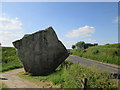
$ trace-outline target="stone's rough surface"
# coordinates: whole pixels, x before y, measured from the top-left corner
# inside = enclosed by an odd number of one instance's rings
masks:
[[[68,56],[69,55],[66,49],[63,44],[59,41],[55,32],[52,27],[50,27],[44,30],[39,31],[32,34],[28,34],[26,35],[21,39],[14,42],[13,41],[13,45],[17,48],[18,52],[18,56],[19,56],[24,66],[25,71],[33,74],[34,75],[46,75],[54,71]]]

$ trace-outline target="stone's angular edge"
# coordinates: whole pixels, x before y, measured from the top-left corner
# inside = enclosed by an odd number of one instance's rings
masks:
[[[15,48],[19,49],[20,45],[19,47],[20,43],[19,45],[20,41],[21,40],[17,40],[13,42],[12,42],[15,47]]]
[[[51,26],[49,27],[44,30],[40,30],[32,34],[35,34],[41,32],[46,32],[48,30],[53,30],[54,32],[54,30]]]
[[[25,37],[27,37],[34,34],[42,32],[46,32],[48,30],[53,30],[53,28],[51,26],[49,27],[44,30],[40,30],[31,34],[26,34],[22,37],[24,38]]]
[[[25,37],[27,37],[34,34],[41,32],[44,32],[50,29],[54,31],[54,30],[51,26],[49,27],[44,30],[40,30],[31,34],[25,34],[22,39]],[[14,42],[19,41],[17,40],[11,43],[16,43]],[[20,38],[20,40],[21,40],[21,39]]]
[[[52,27],[51,25],[50,27],[49,27],[44,30],[40,30],[31,34],[25,34],[22,38],[22,39],[18,40],[17,40],[13,42],[12,42],[15,47],[17,48],[17,46],[19,43],[23,38],[30,37],[28,36],[32,35],[42,32],[46,32],[47,30],[51,30],[56,34],[53,28]],[[55,36],[57,37],[57,35]],[[59,38],[57,38],[57,39],[58,39]],[[16,43],[17,43],[17,44],[16,45]]]
[[[36,32],[32,34],[28,34],[24,35],[22,39],[18,40],[13,42],[13,45],[17,48],[18,54],[19,57],[23,64],[25,71],[33,74],[34,75],[46,75],[52,72],[66,59],[69,55],[66,48],[65,47],[62,43],[58,38],[53,28],[51,27],[47,28],[45,30],[41,30]]]

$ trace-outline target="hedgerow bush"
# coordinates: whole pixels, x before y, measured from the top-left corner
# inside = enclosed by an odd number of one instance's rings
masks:
[[[86,78],[87,78],[88,82],[87,80],[87,88],[115,88],[117,87],[117,83],[116,85],[117,82],[112,81],[109,77],[110,77],[110,74],[108,73],[98,71],[98,68],[96,71],[96,68],[92,67],[93,68],[88,68],[84,66],[81,66],[77,64],[73,64],[68,70],[65,70],[63,75],[64,79],[64,83],[63,87],[66,88],[82,88],[82,80]]]
[[[16,49],[13,47],[2,47],[2,72],[6,71],[17,68],[23,67],[21,62],[16,54]]]

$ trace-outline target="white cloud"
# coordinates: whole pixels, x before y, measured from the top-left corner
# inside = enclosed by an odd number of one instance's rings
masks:
[[[96,42],[97,40],[90,39],[86,39],[83,41],[90,42]]]
[[[0,17],[0,23],[1,21],[0,28],[0,29],[9,30],[21,29],[22,28],[22,24],[17,17],[14,19],[7,18],[3,17]]]
[[[63,41],[61,40],[63,44],[64,44],[67,49],[71,49],[72,45],[74,45],[78,42],[74,41]]]
[[[116,23],[120,23],[120,16],[119,16],[115,18],[113,22]]]
[[[0,41],[2,44],[2,46],[13,46],[12,43],[13,41],[18,39],[23,36],[23,31],[22,24],[18,18],[17,17],[13,19],[11,18],[4,17],[0,17]]]
[[[85,26],[74,30],[71,32],[67,33],[69,34],[64,35],[69,38],[79,38],[90,37],[92,33],[94,33],[96,29],[93,27],[89,26]]]

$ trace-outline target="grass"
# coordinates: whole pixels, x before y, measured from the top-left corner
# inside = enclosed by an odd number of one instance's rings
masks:
[[[0,64],[2,64],[2,67],[0,67],[0,70],[2,70],[2,72],[8,71],[14,69],[23,67],[21,62],[16,54],[16,49],[13,47],[3,47],[1,48],[2,50],[2,62]]]
[[[3,83],[0,81],[0,89],[3,90],[7,90],[8,87]]]
[[[120,65],[120,62],[118,60],[120,59],[118,59],[120,56],[120,50],[119,52],[120,48],[119,49],[120,45],[120,44],[110,44],[108,45],[104,45],[94,46],[87,49],[75,49],[71,50],[71,52],[74,56],[75,55],[86,58],[98,61],[112,64],[119,65]]]
[[[73,64],[67,59],[66,61],[59,66],[56,70],[57,71],[47,76],[31,76],[31,74],[27,75],[23,75],[24,72],[22,72],[18,73],[19,76],[23,78],[31,81],[34,82],[40,83],[40,81],[45,81],[43,80],[47,81],[46,80],[53,83],[53,84],[58,86],[62,88],[80,88],[82,87],[82,83],[83,79],[87,78],[88,82],[87,80],[87,88],[116,88],[118,87],[118,83],[117,80],[110,79],[111,74],[103,72],[103,71],[98,69],[98,67],[96,70],[96,67],[88,67],[82,66],[78,64]]]

